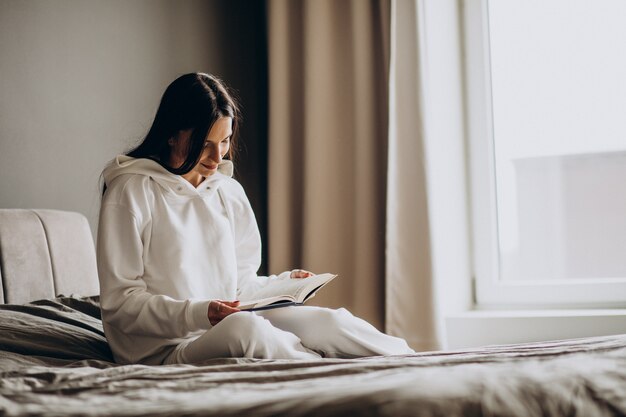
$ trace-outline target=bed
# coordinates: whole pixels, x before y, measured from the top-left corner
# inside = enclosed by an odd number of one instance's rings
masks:
[[[309,361],[283,360],[217,359],[194,365],[143,366],[115,364],[102,329],[93,243],[86,219],[80,214],[60,211],[0,209],[0,275],[0,416],[341,416],[626,416],[626,335],[503,346],[494,346],[470,350],[427,352],[406,356],[353,359],[324,359]]]

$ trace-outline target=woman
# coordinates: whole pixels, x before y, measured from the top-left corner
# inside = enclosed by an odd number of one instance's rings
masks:
[[[413,353],[405,341],[379,332],[372,326],[343,309],[335,310],[307,306],[289,307],[256,312],[238,311],[239,300],[253,299],[256,290],[275,279],[303,279],[313,274],[300,269],[266,277],[255,275],[260,265],[261,246],[257,223],[241,185],[232,178],[233,164],[225,156],[232,158],[240,116],[236,103],[220,80],[208,74],[193,73],[180,76],[165,91],[152,126],[142,143],[126,155],[117,156],[104,170],[105,189],[100,212],[97,252],[104,329],[117,362],[150,364],[193,363],[216,357],[290,358],[349,357]]]

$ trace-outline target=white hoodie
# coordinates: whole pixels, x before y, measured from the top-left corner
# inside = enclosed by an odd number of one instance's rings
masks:
[[[155,161],[119,155],[102,171],[107,188],[101,206],[98,232],[97,257],[100,282],[102,315],[105,333],[118,363],[158,364],[183,340],[194,337],[211,328],[207,315],[210,300],[244,300],[254,298],[254,292],[272,279],[288,279],[289,270],[277,276],[260,277],[256,275],[261,259],[261,241],[252,209],[241,185],[232,178],[232,162],[223,160],[216,172],[196,187],[180,176],[170,173]]]

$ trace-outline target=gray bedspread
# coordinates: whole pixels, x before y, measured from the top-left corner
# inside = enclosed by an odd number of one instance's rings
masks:
[[[402,357],[377,357],[347,360],[327,359],[311,361],[224,359],[209,361],[198,365],[170,366],[115,365],[100,325],[97,299],[63,297],[22,306],[0,306],[0,415],[7,416],[271,416],[626,416],[626,335],[532,344],[491,347],[467,351],[431,352]]]

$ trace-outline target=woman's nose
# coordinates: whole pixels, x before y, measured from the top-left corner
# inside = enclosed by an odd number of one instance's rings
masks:
[[[211,147],[210,149],[209,158],[215,162],[219,163],[222,160],[220,152],[218,147]]]

